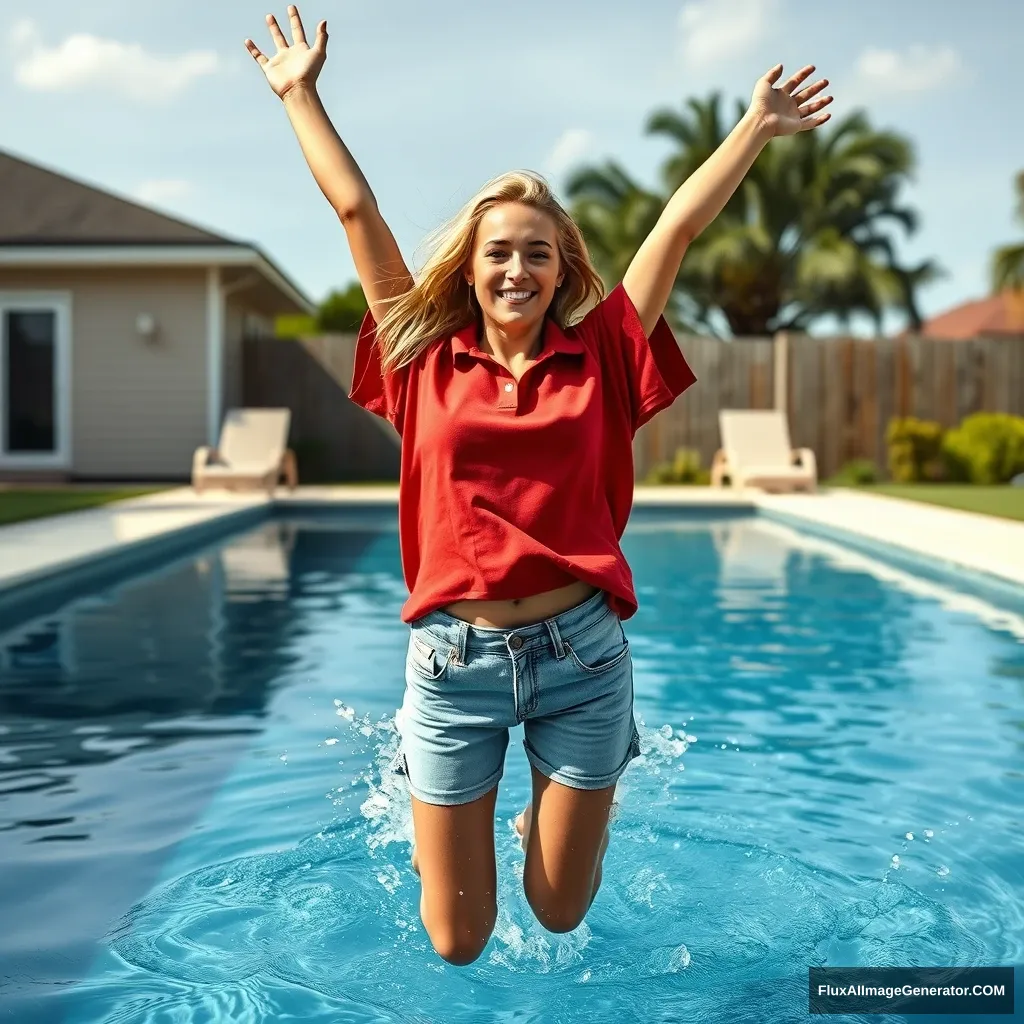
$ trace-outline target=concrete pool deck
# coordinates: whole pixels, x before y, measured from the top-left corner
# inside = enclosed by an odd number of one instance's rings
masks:
[[[281,488],[272,500],[262,493],[238,494],[212,490],[199,497],[188,487],[175,488],[98,507],[0,527],[0,593],[15,599],[18,590],[73,568],[143,548],[157,549],[175,538],[181,546],[193,537],[220,531],[225,533],[266,518],[269,505],[325,508],[398,503],[396,486],[307,486],[290,493]],[[854,536],[871,543],[892,546],[909,554],[952,569],[960,568],[1024,587],[1024,523],[899,499],[843,490],[826,491],[813,495],[769,495],[755,490],[739,491],[689,487],[636,487],[634,507],[657,505],[692,509],[744,509],[795,525]]]

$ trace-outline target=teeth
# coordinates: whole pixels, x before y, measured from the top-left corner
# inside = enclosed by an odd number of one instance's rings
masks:
[[[498,293],[505,298],[510,300],[517,301],[529,299],[533,293],[528,291],[520,292],[503,291]]]

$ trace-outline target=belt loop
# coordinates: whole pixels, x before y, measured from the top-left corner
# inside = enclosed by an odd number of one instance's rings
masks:
[[[545,621],[550,637],[556,660],[562,660],[565,656],[565,652],[561,636],[556,622],[554,618],[550,618]]]
[[[457,628],[455,661],[455,665],[464,666],[466,662],[467,643],[468,633],[468,624],[464,621],[460,621]]]

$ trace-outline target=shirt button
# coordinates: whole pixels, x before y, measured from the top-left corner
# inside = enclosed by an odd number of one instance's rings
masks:
[[[504,385],[504,389],[507,393],[513,391],[514,387],[513,383],[509,382]]]
[[[512,649],[518,650],[522,647],[524,642],[522,637],[518,635],[514,635],[509,638],[509,643]]]

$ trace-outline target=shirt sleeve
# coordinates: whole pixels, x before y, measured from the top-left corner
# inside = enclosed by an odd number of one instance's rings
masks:
[[[620,283],[586,316],[580,326],[593,333],[600,360],[609,378],[608,382],[625,406],[634,433],[657,413],[666,408],[696,380],[664,316],[660,317],[649,338],[645,335],[639,314]]]
[[[381,365],[379,348],[376,338],[376,324],[369,310],[364,317],[356,340],[352,383],[348,397],[358,405],[379,416],[388,420],[400,433],[404,416],[409,373],[408,365],[394,371],[384,372]]]

